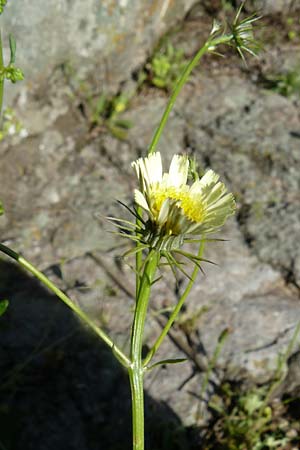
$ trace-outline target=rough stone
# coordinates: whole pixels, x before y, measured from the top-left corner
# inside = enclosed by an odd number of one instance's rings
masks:
[[[209,166],[218,172],[236,195],[238,203],[238,220],[232,218],[221,235],[230,241],[207,243],[205,257],[217,263],[218,267],[204,263],[205,275],[199,276],[181,317],[154,360],[187,357],[186,363],[153,369],[145,380],[149,415],[165,405],[174,424],[188,426],[198,424],[201,387],[209,361],[222,331],[226,329],[229,333],[210,381],[234,380],[244,386],[269,381],[274,374],[279,354],[286,350],[300,315],[297,285],[299,286],[299,250],[295,244],[299,231],[299,158],[298,145],[299,117],[296,99],[287,99],[261,88],[248,73],[235,68],[225,71],[214,68],[209,78],[196,72],[184,90],[158,147],[167,162],[175,152],[187,151],[198,158],[202,172]],[[0,222],[2,240],[21,252],[41,268],[99,324],[105,327],[121,347],[128,350],[133,301],[132,297],[134,273],[118,256],[123,250],[121,238],[106,232],[110,227],[98,214],[130,217],[113,200],[118,199],[130,204],[136,182],[129,163],[145,153],[167,99],[165,94],[145,89],[134,98],[124,116],[134,123],[126,141],[120,142],[106,132],[91,137],[88,123],[72,103],[70,87],[57,69],[50,80],[47,92],[27,90],[17,104],[30,135],[25,139],[4,142],[0,149],[2,174],[1,195],[6,211]],[[7,376],[20,360],[24,362],[38,341],[38,350],[18,378],[19,395],[10,400],[10,390],[4,400],[20,412],[19,440],[16,449],[80,448],[84,450],[96,450],[100,429],[104,430],[108,422],[121,424],[128,434],[129,427],[123,418],[128,414],[129,400],[123,392],[124,377],[106,351],[98,348],[89,334],[82,336],[82,328],[60,304],[23,275],[2,263],[0,275],[3,294],[13,301],[1,327],[0,372]],[[168,313],[158,313],[171,309],[187,282],[180,275],[177,287],[171,272],[165,269],[162,281],[154,285],[144,342],[150,345],[155,340]],[[287,380],[295,373],[298,349],[295,345]],[[107,433],[103,443],[107,449],[125,448],[123,442],[107,444]],[[35,402],[43,404],[43,409],[28,415]],[[117,417],[111,412],[118,409],[121,403],[124,408]],[[209,383],[206,399],[213,390],[213,383]],[[300,383],[294,380],[293,390],[297,391]],[[47,347],[55,346],[55,351],[49,353]]]
[[[200,81],[201,101],[193,95],[185,112],[188,121],[187,136],[191,150],[201,157],[203,162],[214,167],[230,181],[232,189],[237,196],[240,205],[239,220],[244,232],[245,238],[261,260],[270,263],[278,270],[282,270],[286,277],[294,277],[296,284],[300,286],[299,259],[300,255],[298,246],[293,245],[299,233],[299,169],[299,146],[297,134],[300,125],[297,104],[292,101],[277,94],[264,91],[257,92],[257,89],[250,81],[225,76],[220,78],[213,84],[208,84],[208,79]],[[204,88],[209,85],[209,89]]]
[[[94,78],[100,84],[106,83],[106,89],[111,89],[122,81],[127,79],[132,71],[144,62],[146,56],[163,33],[173,24],[182,19],[195,0],[178,0],[174,2],[159,0],[153,2],[132,0],[124,0],[120,1],[108,0],[99,2],[95,0],[71,0],[47,1],[41,9],[39,0],[24,0],[21,4],[17,1],[9,2],[3,15],[5,34],[13,33],[18,43],[18,65],[25,71],[27,83],[34,84],[43,84],[45,89],[49,76],[58,65],[68,63],[81,78],[92,73]],[[16,87],[12,89],[8,88],[10,97],[16,94]]]
[[[282,13],[293,11],[292,10],[292,9],[297,7],[297,1],[291,0],[253,0],[254,7],[267,13],[283,12]]]

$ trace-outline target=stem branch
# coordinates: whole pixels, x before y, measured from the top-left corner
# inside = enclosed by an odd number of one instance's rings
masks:
[[[23,267],[30,272],[55,294],[72,310],[105,342],[105,344],[111,348],[114,354],[123,366],[128,367],[130,364],[128,357],[119,349],[105,332],[98,326],[75,304],[72,301],[66,294],[57,287],[42,273],[38,270],[30,263],[25,259],[8,247],[0,243],[0,251],[1,251],[15,260]]]
[[[177,317],[194,283],[199,270],[199,268],[196,264],[192,273],[190,281],[187,285],[185,290],[173,311],[159,336],[151,349],[148,353],[146,357],[143,362],[143,366],[146,367],[150,362],[162,343],[169,331]],[[198,255],[197,255],[200,259],[204,250],[204,241],[202,241],[199,247]]]
[[[167,104],[164,112],[157,129],[156,130],[148,150],[148,155],[154,152],[156,148],[162,133],[165,127],[171,111],[172,111],[173,107],[178,96],[186,82],[190,74],[205,53],[209,51],[211,48],[221,44],[225,44],[231,41],[233,35],[224,35],[214,39],[209,38],[196,54],[194,57],[186,66],[178,80]]]
[[[143,381],[144,371],[142,361],[142,350],[144,329],[151,288],[155,275],[159,260],[159,254],[156,250],[151,250],[147,258],[143,274],[140,280],[137,297],[131,339],[131,347],[130,356],[131,364],[128,369],[131,389],[132,403],[133,442],[133,450],[144,450],[144,404]]]

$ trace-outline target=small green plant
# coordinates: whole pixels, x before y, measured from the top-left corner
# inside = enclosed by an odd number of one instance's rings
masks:
[[[293,17],[289,16],[291,17],[287,17],[286,21],[287,35],[288,39],[293,42],[300,39],[300,21],[299,17]]]
[[[132,122],[123,118],[121,116],[128,108],[131,99],[134,93],[128,94],[121,92],[114,94],[108,94],[103,91],[99,93],[94,91],[90,84],[78,78],[74,69],[70,64],[66,63],[62,66],[62,70],[73,92],[72,99],[76,100],[79,104],[83,117],[87,119],[89,126],[89,131],[93,136],[98,133],[104,131],[108,132],[118,139],[123,140],[127,138],[128,131],[132,126]]]
[[[7,309],[9,304],[8,300],[0,300],[0,317],[4,314]]]
[[[170,92],[174,87],[179,76],[186,65],[186,61],[183,50],[175,48],[171,43],[167,43],[157,51],[146,65],[146,70],[144,73],[144,80],[151,85]]]
[[[222,10],[226,12],[230,12],[234,11],[235,7],[234,2],[231,0],[221,0],[221,4]]]
[[[277,366],[273,381],[268,385],[242,392],[239,388],[228,383],[221,385],[219,394],[214,396],[210,399],[209,406],[215,415],[215,421],[207,436],[207,443],[204,450],[269,450],[274,449],[289,450],[297,447],[291,447],[290,444],[296,445],[300,443],[300,424],[286,419],[288,415],[287,402],[276,401],[274,394],[283,381],[287,362],[298,340],[300,332],[300,321],[296,327],[287,347],[283,353],[278,356]]]
[[[115,137],[121,140],[126,140],[128,131],[132,126],[132,122],[119,116],[128,108],[130,97],[123,93],[115,95],[107,95],[103,93],[95,99],[91,96],[87,99],[88,111],[88,118],[90,123],[91,129],[98,128],[103,128],[111,133]]]
[[[289,97],[293,95],[300,95],[300,68],[295,68],[284,73],[271,76],[267,77],[266,82],[268,87],[279,94],[284,96]]]
[[[259,388],[242,393],[235,387],[226,382],[221,388],[220,395],[213,397],[210,402],[209,406],[216,413],[217,419],[207,437],[208,442],[204,450],[265,450],[278,449],[287,450],[291,448],[290,444],[297,445],[300,441],[300,424],[286,420],[287,412],[287,406],[283,403],[279,401],[274,401],[266,405],[265,400],[267,392],[267,388]]]
[[[17,117],[15,111],[11,108],[6,108],[3,113],[3,117],[2,128],[0,131],[0,142],[6,138],[6,137],[11,136],[17,135],[21,137],[26,137],[28,134],[27,130],[24,127],[21,122]]]
[[[4,81],[7,80],[12,81],[10,82],[15,83],[24,79],[23,73],[21,69],[15,66],[16,54],[16,42],[13,36],[9,34],[10,59],[8,65],[5,65],[3,55],[3,50],[1,36],[0,32],[0,116],[1,116],[3,100]],[[7,1],[3,0],[0,4],[0,15],[3,13],[4,7]]]

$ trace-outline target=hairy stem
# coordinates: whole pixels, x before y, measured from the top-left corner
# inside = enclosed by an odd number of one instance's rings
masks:
[[[220,37],[215,39],[208,39],[205,43],[196,54],[193,59],[189,62],[183,71],[177,82],[170,98],[168,102],[160,122],[156,130],[150,145],[148,149],[148,155],[154,152],[160,139],[162,133],[165,127],[170,114],[174,106],[176,100],[183,87],[187,81],[190,74],[195,67],[206,52],[207,53],[212,48],[218,45],[227,43],[231,41],[233,35],[224,35]]]
[[[133,444],[133,450],[144,450],[144,404],[143,381],[144,371],[142,361],[142,348],[145,322],[152,283],[153,283],[159,260],[159,253],[152,249],[147,258],[144,271],[140,280],[133,323],[131,339],[131,350],[130,354],[131,364],[128,369],[131,389],[132,403]]]

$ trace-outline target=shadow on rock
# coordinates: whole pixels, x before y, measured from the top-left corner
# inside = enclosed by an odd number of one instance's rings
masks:
[[[84,329],[67,307],[47,291],[35,280],[23,272],[17,266],[1,261],[0,266],[0,297],[9,299],[10,305],[0,322],[0,447],[6,450],[119,450],[131,450],[131,420],[129,386],[127,375],[111,355],[110,351],[93,335]],[[146,420],[148,448],[154,450],[179,450],[191,447],[187,435],[178,418],[165,404],[157,403],[146,395]]]

